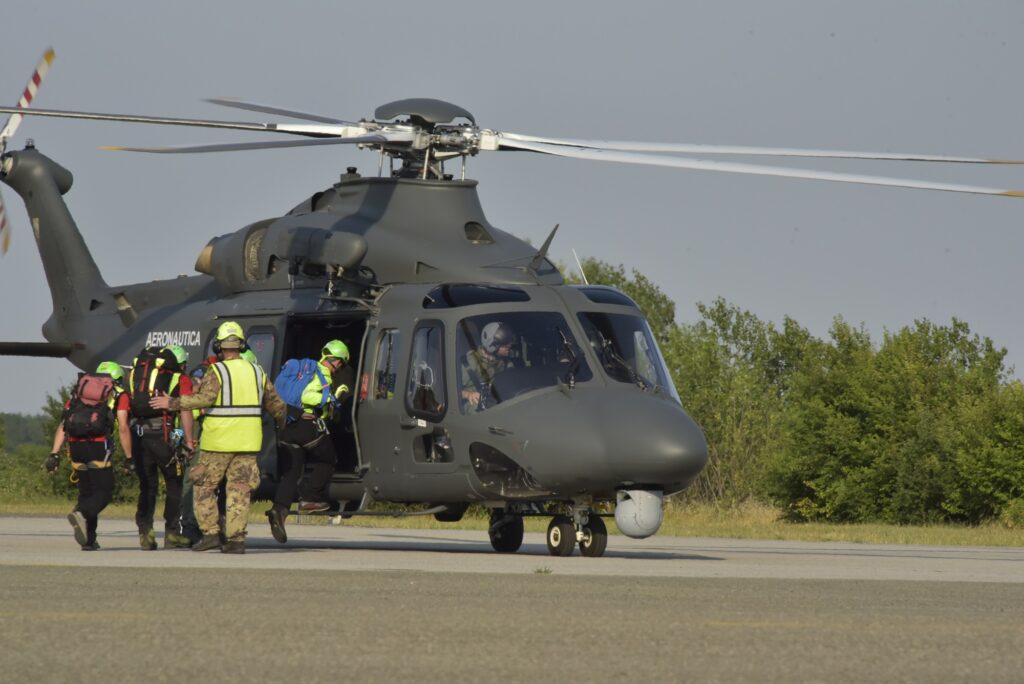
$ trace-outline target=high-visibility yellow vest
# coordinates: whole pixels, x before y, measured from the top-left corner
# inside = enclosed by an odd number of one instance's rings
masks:
[[[266,377],[262,369],[241,358],[224,360],[209,367],[216,374],[221,386],[215,404],[206,410],[200,444],[200,448],[205,451],[235,453],[261,451],[263,434],[261,416]]]

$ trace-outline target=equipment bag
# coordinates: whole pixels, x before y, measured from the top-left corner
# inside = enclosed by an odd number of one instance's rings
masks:
[[[146,347],[138,356],[129,375],[130,406],[133,417],[143,419],[161,417],[164,413],[149,406],[150,397],[166,395],[172,390],[171,385],[175,375],[180,373],[180,366],[170,350],[157,347]]]
[[[112,430],[115,420],[113,412],[107,403],[114,390],[114,381],[109,375],[81,374],[70,401],[64,420],[65,435],[73,439],[94,439],[108,436]]]
[[[292,422],[301,416],[303,408],[302,397],[303,391],[314,377],[319,380],[321,387],[321,399],[319,405],[320,409],[333,400],[329,384],[320,369],[317,360],[310,358],[290,359],[283,366],[274,383],[276,391],[289,408],[288,415],[288,422]]]

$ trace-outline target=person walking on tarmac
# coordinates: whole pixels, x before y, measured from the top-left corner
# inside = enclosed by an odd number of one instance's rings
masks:
[[[210,367],[198,392],[190,396],[176,397],[160,396],[150,399],[153,409],[175,411],[205,408],[199,455],[191,467],[190,476],[194,489],[194,510],[203,535],[192,551],[205,551],[218,548],[225,553],[245,553],[246,530],[252,490],[258,485],[260,477],[257,458],[263,443],[262,410],[269,412],[280,426],[286,418],[286,407],[260,368],[241,358],[245,345],[244,331],[238,323],[228,320],[217,328],[213,348],[223,359]],[[219,538],[220,526],[217,505],[217,488],[222,480],[226,480],[227,497],[224,545]]]
[[[176,344],[159,350],[149,349],[139,355],[129,377],[129,387],[135,398],[133,402],[135,445],[135,463],[140,489],[136,515],[140,546],[144,550],[156,550],[157,544],[153,524],[159,488],[159,475],[163,476],[166,493],[163,515],[165,524],[164,548],[188,548],[192,541],[182,533],[180,505],[182,493],[182,465],[178,459],[175,431],[181,428],[181,440],[190,452],[194,447],[191,411],[182,411],[178,414],[166,411],[153,411],[148,404],[149,398],[160,394],[176,397],[192,395],[192,382],[186,371],[188,356],[185,349]]]
[[[47,459],[45,466],[50,475],[56,474],[59,464],[59,455],[66,442],[70,453],[73,481],[77,483],[79,494],[75,509],[67,516],[76,540],[86,552],[100,549],[96,539],[99,513],[109,504],[113,494],[114,480],[111,455],[113,451],[112,431],[116,425],[120,443],[127,459],[132,460],[132,445],[128,426],[129,402],[121,384],[125,373],[116,362],[107,361],[99,364],[94,374],[83,374],[73,394],[65,404],[62,416],[55,433],[51,455]]]
[[[193,544],[199,541],[202,536],[195,514],[193,485],[189,475],[194,458],[191,452],[185,464],[183,479],[181,507],[182,533],[189,538]],[[196,370],[192,372],[193,393],[198,393],[201,389],[203,379],[210,366],[224,359],[220,356],[214,355],[204,360]],[[203,416],[202,410],[196,409],[192,410],[194,426],[193,435],[194,442],[198,443],[200,439]],[[222,485],[218,489],[218,510],[223,520],[226,500],[225,493]],[[255,353],[250,349],[245,349],[240,356],[254,365],[259,366]],[[223,541],[223,529],[221,529],[221,536]]]
[[[301,391],[301,407],[289,407],[289,423],[279,435],[281,478],[275,493],[273,506],[267,514],[273,536],[280,544],[287,541],[285,523],[307,460],[312,464],[311,475],[305,480],[298,509],[299,513],[314,513],[329,510],[327,488],[334,471],[337,455],[327,427],[334,407],[344,396],[351,393],[352,378],[347,376],[345,370],[350,357],[349,349],[342,341],[335,339],[327,342],[323,347],[317,370]],[[281,375],[287,374],[284,367]]]

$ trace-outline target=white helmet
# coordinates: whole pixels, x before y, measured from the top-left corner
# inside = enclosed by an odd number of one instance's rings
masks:
[[[500,346],[515,343],[515,334],[511,326],[498,321],[494,321],[484,326],[481,335],[481,345],[486,352],[494,355]]]

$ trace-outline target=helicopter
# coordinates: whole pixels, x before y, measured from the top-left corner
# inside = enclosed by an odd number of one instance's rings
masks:
[[[196,359],[211,354],[215,328],[226,319],[240,322],[261,366],[274,376],[286,359],[317,356],[325,340],[339,338],[350,347],[357,380],[353,401],[330,436],[338,456],[329,491],[336,517],[381,514],[370,505],[381,502],[423,506],[404,515],[432,515],[439,521],[457,522],[474,503],[490,510],[489,541],[496,552],[515,553],[523,543],[525,516],[550,517],[545,544],[552,555],[602,556],[609,540],[604,517],[613,516],[619,531],[633,538],[648,538],[661,528],[664,500],[690,487],[708,462],[708,448],[700,426],[686,413],[650,327],[636,303],[617,288],[567,282],[547,255],[558,228],[537,248],[488,222],[477,194],[477,181],[466,178],[467,159],[490,151],[518,151],[588,160],[1018,197],[1021,191],[689,158],[677,154],[768,156],[987,164],[1021,161],[927,155],[550,138],[480,128],[468,109],[433,98],[404,99],[377,106],[373,117],[351,121],[236,99],[210,99],[212,104],[302,121],[265,123],[29,109],[30,100],[0,111],[13,115],[0,137],[0,179],[24,199],[53,300],[53,313],[41,328],[47,343],[0,343],[0,353],[64,357],[83,370],[109,359],[126,365],[144,346],[180,344]],[[260,220],[209,240],[195,261],[196,276],[114,286],[104,280],[62,197],[72,188],[73,174],[28,143],[23,150],[5,151],[20,118],[27,115],[225,129],[292,135],[300,139],[162,147],[121,147],[114,150],[166,154],[224,152],[307,146],[352,145],[375,154],[376,175],[364,175],[349,166],[337,181],[304,197],[283,215]],[[471,372],[468,361],[501,329],[508,342],[508,364],[490,378]],[[255,497],[271,496],[278,478],[276,441],[268,422],[259,464],[263,479]]]

